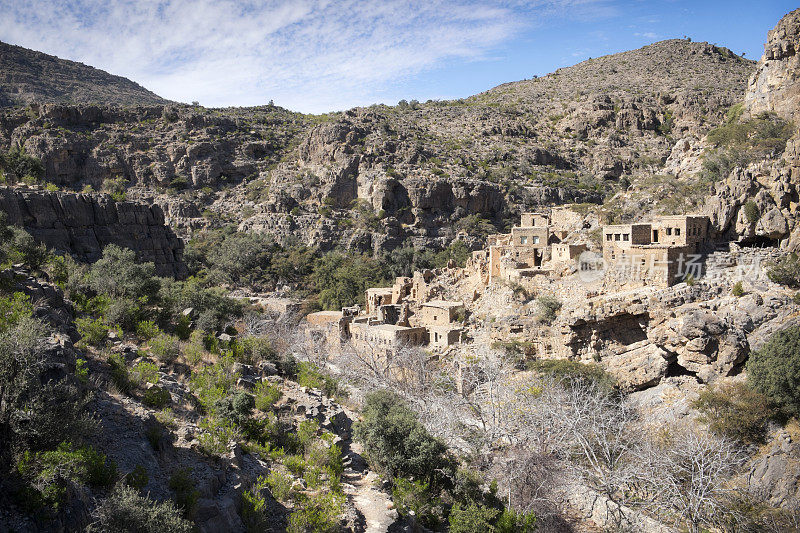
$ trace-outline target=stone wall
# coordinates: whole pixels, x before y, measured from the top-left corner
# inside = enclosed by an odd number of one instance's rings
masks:
[[[104,247],[113,244],[135,251],[140,262],[154,262],[158,275],[184,277],[187,272],[183,260],[183,243],[165,223],[162,208],[131,202],[115,202],[105,195],[67,193],[0,187],[0,211],[6,213],[9,222],[22,227],[36,239],[52,249],[70,254],[80,261],[93,262],[100,258]]]

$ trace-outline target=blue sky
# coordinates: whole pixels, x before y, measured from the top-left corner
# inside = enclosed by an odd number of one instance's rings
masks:
[[[592,57],[637,48],[659,40],[686,36],[728,47],[753,59],[760,58],[767,31],[797,4],[776,0],[745,1],[631,0],[379,0],[26,0],[0,0],[0,40],[79,61],[131,78],[166,98],[187,102],[197,100],[206,106],[257,105],[273,100],[279,105],[303,112],[323,112],[379,102],[392,104],[403,98],[421,100],[466,97],[502,83],[547,73]]]

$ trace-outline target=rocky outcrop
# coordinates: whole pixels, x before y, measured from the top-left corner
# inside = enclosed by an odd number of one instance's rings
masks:
[[[0,211],[5,212],[10,223],[23,227],[36,239],[52,249],[68,253],[80,260],[91,262],[101,258],[103,247],[113,244],[133,250],[140,261],[153,262],[159,275],[182,277],[186,275],[186,268],[183,262],[183,243],[165,223],[162,210],[158,207],[129,202],[116,202],[106,195],[80,194],[17,189],[2,187],[0,191]]]
[[[773,30],[769,31],[763,56],[759,62],[756,73],[751,77],[745,101],[747,108],[753,116],[763,112],[773,112],[786,119],[796,121],[800,116],[800,59],[798,47],[800,43],[800,9],[796,9],[783,17]]]
[[[775,331],[795,322],[797,308],[781,288],[765,279],[761,266],[774,259],[771,251],[745,250],[734,252],[716,252],[705,264],[715,264],[713,274],[693,286],[682,284],[659,290],[647,288],[619,295],[613,294],[569,306],[562,310],[557,324],[566,351],[562,356],[591,363],[598,362],[614,375],[623,387],[630,390],[639,390],[654,386],[669,376],[690,376],[703,383],[711,383],[723,377],[736,375],[741,371],[751,349],[756,349]],[[730,291],[736,280],[742,280],[747,294],[740,297],[733,296]]]
[[[796,508],[800,503],[800,443],[797,425],[794,424],[785,429],[781,429],[774,434],[771,440],[752,461],[746,476],[746,481],[749,488],[763,495],[765,499],[770,505],[786,509]]]

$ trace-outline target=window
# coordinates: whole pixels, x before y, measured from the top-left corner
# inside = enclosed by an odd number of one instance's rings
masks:
[[[528,238],[527,236],[524,236],[520,237],[520,244],[522,245],[526,245],[527,243]]]
[[[608,241],[612,241],[612,234],[606,234],[606,240]]]
[[[666,228],[665,233],[666,231],[666,235],[672,235],[672,228]]]
[[[615,234],[615,241],[620,241],[621,239],[621,234]]]
[[[675,228],[675,235],[678,236],[682,233],[681,232],[680,228]]]
[[[538,236],[534,236],[533,239],[533,244],[539,244],[540,240]]]
[[[629,241],[630,237],[630,234],[626,234],[628,233],[624,234],[623,235],[623,241]]]

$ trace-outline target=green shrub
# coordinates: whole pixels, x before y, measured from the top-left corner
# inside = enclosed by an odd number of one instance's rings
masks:
[[[323,440],[317,440],[311,445],[307,445],[308,452],[307,453],[309,463],[327,470],[334,476],[339,477],[343,474],[344,468],[341,448],[337,445],[326,445]]]
[[[48,262],[51,255],[43,244],[39,243],[27,232],[21,228],[17,227],[8,227],[3,233],[7,234],[4,240],[0,245],[3,250],[7,262],[12,263],[22,263],[29,266],[32,270],[39,270]]]
[[[179,509],[171,502],[156,502],[138,494],[136,490],[119,483],[112,493],[100,503],[93,515],[94,520],[87,530],[88,533],[191,533],[193,529],[193,524],[182,517]]]
[[[765,396],[752,390],[744,384],[736,383],[713,388],[708,388],[700,392],[699,398],[693,402],[693,406],[701,413],[700,420],[708,424],[710,430],[719,435],[748,443],[761,443],[765,440],[768,422],[772,413]]]
[[[300,385],[310,388],[319,389],[323,391],[325,395],[329,397],[340,396],[346,397],[346,390],[340,384],[338,380],[323,373],[313,364],[309,362],[300,362],[298,366],[296,382]]]
[[[550,296],[541,296],[536,299],[536,304],[538,312],[538,318],[543,322],[548,324],[553,322],[562,306],[561,301],[554,297]]]
[[[75,323],[81,336],[81,341],[92,346],[100,346],[104,344],[108,338],[109,328],[105,325],[101,319],[93,319],[89,317],[75,319]]]
[[[756,203],[752,199],[744,205],[744,213],[747,219],[750,224],[755,224],[759,219],[761,215],[760,211]]]
[[[741,281],[737,281],[733,286],[731,292],[733,296],[740,297],[744,296],[746,294],[744,289],[743,286],[743,282]]]
[[[212,410],[216,402],[228,396],[238,378],[238,374],[233,369],[234,362],[232,357],[225,355],[218,362],[212,365],[204,367],[193,372],[190,381],[190,385],[193,392],[204,409],[208,412]]]
[[[45,504],[54,509],[58,509],[66,497],[67,482],[83,483],[96,487],[110,487],[116,481],[117,475],[116,465],[102,454],[87,446],[77,447],[65,441],[56,450],[34,453],[25,450],[17,463],[17,470],[22,477],[34,486]]]
[[[318,421],[314,419],[309,419],[299,422],[297,429],[297,433],[300,443],[303,448],[307,448],[317,436],[320,426]]]
[[[273,497],[278,500],[284,502],[288,500],[291,496],[292,478],[287,474],[279,470],[272,469],[269,474],[266,481],[270,488]]]
[[[236,359],[245,364],[253,365],[263,361],[269,361],[276,362],[279,360],[279,356],[269,339],[261,337],[248,337],[237,341],[237,350],[239,355]]]
[[[767,396],[770,401],[785,414],[789,416],[800,416],[800,365],[800,327],[794,326],[774,334],[761,349],[751,353],[747,364],[748,380],[755,390]]]
[[[773,282],[793,288],[800,288],[800,258],[796,253],[792,252],[786,256],[780,261],[770,266],[767,271],[768,276]]]
[[[160,328],[153,321],[147,320],[145,321],[140,321],[136,326],[136,334],[140,339],[145,341],[150,340],[158,336],[161,332]]]
[[[156,409],[162,409],[171,402],[171,396],[168,390],[158,386],[154,386],[144,391],[142,398],[142,403],[146,406]]]
[[[527,513],[521,512],[517,512],[506,508],[497,519],[495,526],[496,533],[534,533],[537,529],[537,516],[532,512]]]
[[[450,533],[477,533],[492,532],[496,531],[493,525],[495,519],[499,513],[499,510],[482,506],[471,501],[467,506],[457,502],[452,508],[448,520]]]
[[[184,468],[175,471],[170,478],[168,484],[170,489],[174,492],[176,504],[182,509],[187,516],[191,515],[195,507],[200,494],[195,488],[195,483],[191,476],[191,470]]]
[[[414,412],[396,395],[387,391],[372,392],[366,396],[361,421],[355,425],[355,436],[364,446],[369,460],[376,468],[392,477],[412,477],[436,485],[449,482],[455,471],[454,461],[444,444],[430,435],[417,418]]]
[[[278,388],[267,381],[264,381],[257,383],[254,389],[255,401],[255,408],[261,411],[270,411],[275,403],[281,398],[282,394]]]
[[[305,460],[302,456],[298,455],[290,455],[285,457],[283,463],[286,468],[294,475],[300,477],[304,474],[307,464]]]
[[[180,342],[178,338],[168,334],[162,333],[151,340],[149,344],[150,350],[156,358],[165,363],[169,364],[175,361],[180,354]]]
[[[413,515],[416,520],[429,529],[438,530],[445,519],[446,513],[442,500],[430,489],[429,483],[422,481],[414,481],[403,478],[396,478],[393,483],[392,494],[395,505],[399,513],[404,516]]]
[[[122,355],[118,353],[114,353],[108,356],[108,361],[111,371],[111,377],[112,381],[120,392],[128,394],[131,388],[131,382],[127,365]]]
[[[529,369],[545,374],[553,376],[556,380],[581,380],[594,382],[605,390],[610,391],[615,387],[615,379],[600,366],[595,364],[582,363],[577,361],[565,360],[561,359],[553,360],[548,359],[544,360],[534,361],[528,364]]]
[[[212,456],[221,456],[229,451],[229,446],[232,441],[237,442],[241,440],[241,433],[235,424],[229,420],[222,420],[211,417],[207,417],[200,421],[199,426],[202,431],[198,437],[201,449],[206,453]]]
[[[23,292],[16,292],[9,296],[0,295],[0,333],[19,323],[22,318],[31,316],[33,312],[33,307],[28,297]]]
[[[125,484],[130,487],[141,490],[149,483],[149,477],[145,468],[141,465],[137,465],[134,469],[125,476]]]
[[[44,166],[40,160],[27,154],[24,147],[18,144],[11,147],[9,151],[4,153],[0,153],[0,165],[4,178],[12,183],[23,180],[23,178],[29,177],[36,181],[44,177],[45,171]]]
[[[113,245],[109,245],[104,248],[102,257],[91,266],[88,276],[88,282],[90,287],[99,294],[106,295],[114,299],[123,299],[146,302],[155,299],[159,289],[159,280],[155,275],[155,267],[153,263],[137,263],[135,252]]]
[[[269,519],[267,512],[267,501],[261,494],[264,489],[268,486],[268,479],[261,475],[250,489],[242,493],[242,507],[241,514],[242,520],[248,533],[258,533],[269,530],[270,526]]]
[[[87,365],[87,361],[81,358],[77,358],[75,366],[75,374],[79,381],[85,385],[88,383],[89,370]]]
[[[335,309],[356,304],[364,304],[364,294],[367,288],[371,287],[380,286],[387,280],[387,270],[384,264],[370,257],[363,255],[346,255],[336,252],[330,252],[319,259],[315,262],[311,279],[318,293],[318,300],[323,309]]]
[[[147,383],[156,384],[159,382],[159,369],[157,365],[146,361],[139,361],[131,370],[129,375],[132,381],[136,383],[137,386],[144,387]]]
[[[125,200],[128,181],[123,178],[111,178],[104,180],[100,191],[109,194],[116,202],[121,202]]]
[[[344,496],[332,493],[327,493],[303,502],[300,508],[291,513],[286,533],[338,533],[341,529],[340,519],[344,502]]]

